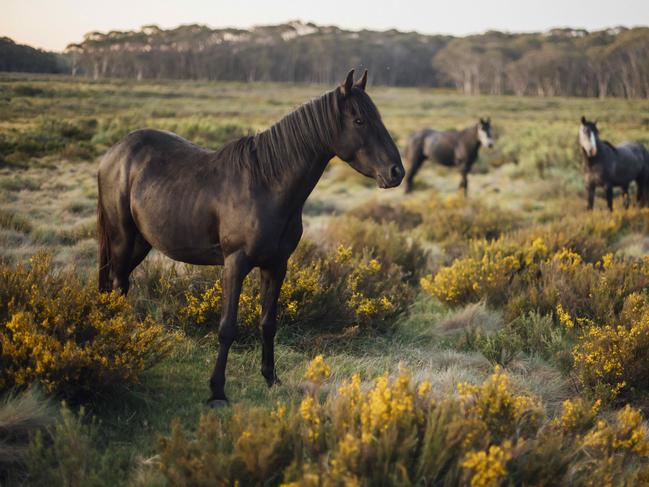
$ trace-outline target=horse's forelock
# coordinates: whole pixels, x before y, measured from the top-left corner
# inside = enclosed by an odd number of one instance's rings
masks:
[[[351,110],[367,123],[373,124],[377,124],[381,123],[380,113],[368,94],[362,89],[355,87],[345,101],[350,105]]]

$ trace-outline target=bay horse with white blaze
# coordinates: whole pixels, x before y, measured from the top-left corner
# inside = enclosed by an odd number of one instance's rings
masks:
[[[489,148],[493,147],[494,143],[492,135],[490,118],[484,119],[480,118],[478,123],[461,131],[438,131],[430,128],[426,128],[413,133],[410,137],[406,149],[406,176],[405,193],[411,192],[413,184],[413,179],[424,161],[428,159],[445,166],[458,167],[461,173],[460,187],[467,195],[468,183],[467,176],[473,164],[477,158],[480,147],[485,146]]]
[[[172,133],[148,129],[133,132],[111,147],[100,163],[98,174],[99,287],[101,291],[120,290],[123,294],[128,291],[130,275],[153,247],[176,261],[202,265],[225,265],[222,277],[223,303],[218,333],[219,346],[215,367],[210,380],[211,396],[207,403],[213,407],[228,404],[224,389],[227,357],[237,332],[237,311],[243,279],[255,267],[260,268],[261,284],[262,373],[269,387],[278,382],[274,362],[277,304],[289,257],[302,237],[302,207],[332,157],[338,156],[364,175],[375,179],[381,188],[396,187],[402,182],[404,171],[398,150],[381,120],[378,110],[366,92],[367,72],[354,84],[352,69],[340,86],[301,106],[265,131],[230,142],[217,151],[202,148]]]
[[[615,146],[608,142],[600,139],[596,121],[590,122],[582,115],[579,133],[579,142],[582,152],[584,161],[585,179],[588,195],[588,209],[592,211],[594,204],[595,190],[597,186],[605,186],[608,210],[613,211],[613,188],[617,186],[622,188],[624,199],[624,208],[628,208],[630,204],[629,191],[630,182],[636,181],[637,201],[640,206],[647,206],[647,198],[649,198],[649,152],[642,144],[635,142],[628,142]]]

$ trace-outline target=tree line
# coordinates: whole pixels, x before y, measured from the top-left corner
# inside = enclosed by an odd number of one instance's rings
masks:
[[[458,37],[395,31],[350,31],[331,26],[320,26],[310,23],[290,22],[285,24],[255,27],[251,29],[214,29],[200,25],[186,25],[166,30],[150,24],[137,31],[90,32],[80,43],[70,44],[63,55],[68,71],[74,75],[96,78],[175,79],[306,82],[332,84],[350,67],[370,69],[373,83],[384,85],[450,87],[467,94],[507,94],[549,96],[649,97],[649,28],[614,28],[591,32],[579,29],[555,29],[541,33],[507,33],[491,31],[478,35]]]
[[[30,47],[31,46],[17,44],[9,38],[5,37],[0,37],[0,71],[36,72],[43,73],[64,73],[69,71],[66,60],[54,53],[44,51]]]

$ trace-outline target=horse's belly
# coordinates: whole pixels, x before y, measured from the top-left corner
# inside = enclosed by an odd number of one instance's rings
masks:
[[[132,212],[137,228],[144,238],[151,246],[172,259],[186,263],[204,265],[214,265],[223,263],[223,255],[218,233],[218,222],[207,211],[198,213],[179,211],[174,217],[170,216],[175,213],[172,208],[168,208],[163,212],[159,212],[157,208],[146,208],[146,205],[132,207]]]
[[[221,265],[225,262],[220,247],[212,248],[197,248],[193,247],[187,248],[179,248],[178,247],[171,249],[157,249],[168,257],[174,260],[190,264],[199,265]]]

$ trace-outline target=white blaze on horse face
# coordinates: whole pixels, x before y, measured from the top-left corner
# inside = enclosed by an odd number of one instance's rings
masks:
[[[485,130],[481,127],[479,127],[478,130],[478,136],[480,143],[483,147],[492,147],[493,145],[493,140]]]
[[[584,126],[582,125],[579,135],[580,144],[583,149],[588,156],[595,156],[597,152],[596,140],[595,137],[594,132],[590,131]]]
[[[597,146],[594,132],[591,131],[590,135],[591,149],[591,153],[593,157],[596,156],[597,152]]]

